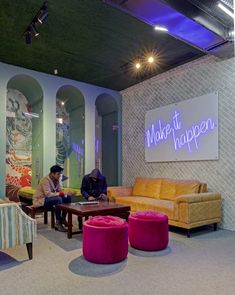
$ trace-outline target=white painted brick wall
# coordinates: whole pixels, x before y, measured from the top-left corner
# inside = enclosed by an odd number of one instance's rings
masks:
[[[231,59],[224,61],[220,61],[216,58],[212,56],[207,56],[190,63],[178,67],[133,86],[121,92],[123,98],[122,125],[123,133],[122,138],[123,168],[123,184],[128,185],[132,184],[136,176],[159,177],[169,177],[183,179],[198,179],[208,184],[209,190],[221,192],[223,199],[223,215],[221,227],[235,231],[235,60]],[[209,93],[215,91],[219,91],[219,161],[213,161],[168,162],[160,163],[146,163],[144,159],[144,130],[145,112],[148,110],[196,97]]]

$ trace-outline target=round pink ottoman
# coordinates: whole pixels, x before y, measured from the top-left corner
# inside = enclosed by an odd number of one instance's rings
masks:
[[[83,255],[88,261],[93,262],[99,264],[106,264],[115,263],[123,260],[127,257],[128,251],[128,223],[124,220],[118,217],[110,216],[96,216],[88,219],[83,225]]]
[[[169,238],[168,231],[168,216],[160,212],[152,211],[142,211],[140,212],[132,213],[129,217],[129,237],[130,245],[134,248],[142,250],[149,251],[161,250],[167,247]]]

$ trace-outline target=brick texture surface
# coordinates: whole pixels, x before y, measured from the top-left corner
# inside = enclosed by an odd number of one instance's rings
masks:
[[[222,61],[212,56],[207,56],[164,73],[122,91],[123,103],[122,110],[122,147],[123,161],[122,165],[123,181],[123,185],[129,185],[133,183],[136,176],[157,177],[168,177],[182,179],[198,179],[208,184],[209,190],[221,192],[223,200],[222,204],[222,220],[221,227],[235,231],[235,60],[233,59]],[[217,90],[219,94],[219,160],[213,161],[161,162],[163,163],[149,163],[145,162],[144,153],[144,132],[145,112],[149,110],[203,95]]]

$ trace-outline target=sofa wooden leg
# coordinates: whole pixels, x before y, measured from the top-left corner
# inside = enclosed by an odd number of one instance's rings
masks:
[[[187,237],[190,238],[190,233],[191,235],[190,230],[190,229],[187,229]]]
[[[79,229],[82,230],[83,224],[83,218],[80,216],[78,216],[78,219]]]
[[[217,231],[217,223],[215,223],[213,224],[214,230],[215,231]]]
[[[33,256],[33,251],[32,242],[30,243],[26,243],[27,250],[29,259],[32,260]]]

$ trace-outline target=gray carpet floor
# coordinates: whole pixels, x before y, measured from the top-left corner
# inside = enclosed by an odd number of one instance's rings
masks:
[[[190,239],[181,233],[170,232],[170,240],[168,248],[162,251],[154,252],[144,252],[129,247],[128,258],[122,262],[110,265],[99,265],[87,262],[82,255],[82,235],[74,235],[71,241],[67,239],[66,234],[55,231],[38,221],[38,234],[34,244],[34,258],[29,262],[25,245],[0,252],[0,295],[13,295],[40,295],[44,294],[59,295],[81,294],[92,295],[106,295],[142,294],[151,295],[155,294],[168,295],[190,295],[194,294],[207,295],[217,294],[230,295],[235,295],[235,232],[224,230],[213,231],[208,229],[194,233]]]

